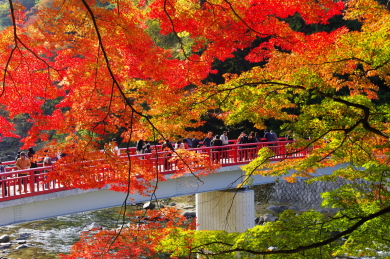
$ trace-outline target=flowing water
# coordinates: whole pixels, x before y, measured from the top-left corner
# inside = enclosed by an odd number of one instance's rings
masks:
[[[7,234],[11,237],[11,242],[15,242],[18,240],[27,240],[26,247],[21,249],[15,249],[19,244],[14,244],[9,248],[0,250],[0,258],[43,259],[49,259],[56,258],[56,254],[69,253],[71,247],[79,238],[80,234],[86,225],[93,222],[97,223],[103,228],[115,228],[120,226],[122,218],[118,212],[121,207],[116,207],[107,209],[74,214],[19,224],[0,227],[0,236]],[[132,210],[135,207],[129,206]]]
[[[13,244],[10,248],[0,249],[0,259],[56,259],[58,254],[65,254],[69,253],[71,246],[77,241],[84,228],[92,222],[96,222],[103,228],[115,228],[121,226],[122,218],[118,212],[122,208],[117,207],[106,209],[73,214],[36,221],[0,227],[0,236],[7,234],[11,237]],[[352,257],[355,259],[367,259],[390,258],[390,253],[378,252],[378,257]],[[26,240],[26,247],[21,249],[15,249],[21,245],[14,243],[18,240]],[[127,210],[141,209],[140,207],[128,206]],[[193,196],[190,200],[186,200],[185,205],[188,201],[193,204]]]

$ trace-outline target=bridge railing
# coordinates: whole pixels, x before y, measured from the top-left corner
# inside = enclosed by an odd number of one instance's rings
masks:
[[[38,168],[27,169],[25,170],[11,171],[4,173],[0,174],[0,181],[1,193],[0,201],[12,200],[14,199],[38,195],[48,193],[56,192],[69,189],[68,187],[63,186],[55,180],[49,182],[46,180],[49,170],[52,170],[52,167],[40,167]]]
[[[7,172],[0,174],[0,201],[10,200],[66,190],[71,188],[64,186],[55,180],[47,181],[47,175],[51,169],[53,171],[53,166],[33,168],[25,170],[15,170],[16,168],[11,166],[7,168]],[[264,147],[271,149],[275,155],[271,160],[276,161],[284,159],[290,159],[307,156],[309,149],[294,153],[286,154],[286,147],[294,141],[278,141],[276,142],[261,142],[246,144],[232,144],[221,146],[205,147],[190,149],[191,151],[204,154],[209,163],[222,165],[222,167],[226,166],[241,165],[248,163],[256,158],[259,150]],[[175,154],[171,152],[154,150],[154,152],[146,154],[129,154],[133,158],[138,158],[142,160],[148,160],[152,163],[154,170],[158,170],[159,173],[166,174],[174,173],[178,168],[177,162],[174,161]],[[128,158],[126,154],[122,154],[120,158],[124,161]],[[16,162],[9,161],[2,164],[11,165]],[[194,164],[190,167],[197,167],[198,165]]]

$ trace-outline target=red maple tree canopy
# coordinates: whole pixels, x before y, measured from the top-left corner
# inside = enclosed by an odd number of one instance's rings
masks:
[[[333,1],[329,0],[250,0],[246,1],[208,0],[95,1],[91,0],[71,1],[41,1],[31,11],[16,2],[10,2],[10,15],[12,26],[5,28],[0,39],[0,56],[2,68],[0,137],[16,137],[12,119],[24,114],[32,126],[22,141],[25,149],[43,141],[52,154],[60,151],[68,155],[57,163],[49,178],[77,188],[100,188],[109,183],[114,191],[146,194],[157,175],[151,162],[130,157],[120,161],[113,153],[112,139],[114,135],[131,144],[143,138],[155,142],[202,134],[196,130],[205,124],[204,117],[216,118],[233,127],[243,122],[252,123],[256,129],[265,129],[269,119],[284,125],[279,130],[297,140],[285,150],[291,153],[308,148],[312,151],[307,157],[278,163],[266,163],[274,154],[268,149],[260,150],[258,159],[244,169],[250,174],[285,176],[291,169],[295,172],[286,179],[293,181],[298,177],[312,177],[317,168],[345,164],[354,165],[337,171],[325,180],[341,177],[351,180],[362,179],[384,185],[364,189],[377,190],[372,196],[345,190],[329,195],[328,203],[346,208],[349,212],[337,219],[368,219],[364,213],[387,213],[389,199],[383,181],[388,170],[389,108],[385,101],[390,69],[389,13],[386,7],[372,0]],[[179,169],[174,176],[179,177],[184,174],[205,175],[217,169],[201,154],[184,150],[171,157]],[[198,239],[182,234],[176,228],[174,238],[181,238],[189,254],[194,251],[206,235]],[[145,255],[138,248],[126,254],[117,243],[111,256]],[[351,28],[341,25],[326,27],[331,19],[343,16]],[[107,237],[102,235],[94,248],[84,252],[91,256],[101,248]],[[366,204],[363,214],[349,209],[351,204]],[[310,214],[307,221],[329,223],[317,215]],[[345,235],[358,226],[343,222],[335,225],[346,226]],[[266,235],[263,241],[273,240],[272,247],[281,240]],[[77,247],[84,249],[90,239],[86,238]],[[233,247],[239,247],[246,238],[238,238]],[[106,170],[108,177],[99,178],[101,170]],[[366,173],[359,173],[353,168],[366,168]],[[169,210],[168,215],[175,219],[181,218]],[[231,242],[230,236],[222,242],[224,247]],[[320,233],[340,230],[328,225],[329,229]],[[272,253],[265,248],[258,255]],[[136,233],[129,229],[128,239]],[[337,251],[350,252],[346,246]],[[313,248],[303,243],[298,247]],[[315,239],[313,247],[322,242]],[[358,24],[353,28],[348,22]],[[208,247],[207,251],[220,248]]]
[[[150,92],[163,86],[170,96],[172,102],[176,99],[180,99],[184,91],[177,90],[189,85],[198,85],[211,73],[215,73],[211,66],[213,61],[217,59],[223,61],[233,56],[235,51],[250,47],[257,38],[264,38],[264,42],[252,50],[247,56],[248,61],[260,61],[272,57],[272,50],[275,46],[287,50],[303,50],[322,41],[328,43],[334,39],[328,35],[306,36],[302,33],[294,31],[281,19],[299,13],[306,23],[326,23],[329,18],[342,12],[343,4],[330,1],[322,1],[320,5],[307,1],[288,1],[275,3],[267,1],[226,1],[204,2],[201,6],[199,1],[188,1],[184,4],[180,1],[154,1],[137,5],[127,1],[101,5],[93,1],[67,2],[55,1],[51,3],[42,2],[35,13],[27,18],[24,13],[22,6],[14,4],[11,16],[16,25],[3,31],[2,44],[2,63],[6,64],[3,76],[3,89],[2,102],[11,117],[21,113],[28,113],[34,124],[30,137],[26,140],[26,147],[33,145],[42,130],[57,130],[64,133],[72,133],[76,130],[86,129],[100,134],[115,131],[113,124],[122,124],[129,121],[134,111],[126,106],[125,97],[136,101],[133,105],[139,117],[146,111],[136,106],[144,102],[152,106],[160,100]],[[42,107],[58,97],[62,99],[55,107],[63,113],[64,119],[60,119],[59,111],[55,111],[52,116],[43,116]],[[151,95],[155,100],[146,100]]]

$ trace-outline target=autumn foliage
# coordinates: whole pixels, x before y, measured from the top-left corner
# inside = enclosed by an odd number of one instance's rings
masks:
[[[85,232],[81,237],[81,240],[73,246],[71,255],[62,255],[61,259],[86,258],[93,258],[94,255],[104,258],[138,258],[147,257],[152,258],[158,254],[154,244],[158,244],[164,237],[177,231],[178,228],[191,230],[195,228],[194,222],[187,222],[184,216],[174,209],[160,209],[159,211],[155,210],[149,210],[145,213],[140,211],[131,213],[124,213],[126,217],[132,219],[131,223],[126,224],[113,230],[92,230],[98,233]],[[119,220],[118,225],[126,223]]]
[[[256,228],[244,234],[235,236],[219,233],[214,236],[191,231],[175,236],[167,228],[177,220],[128,227],[119,232],[115,230],[103,231],[92,237],[83,237],[66,258],[92,258],[95,254],[109,253],[111,258],[142,256],[156,252],[154,245],[165,241],[169,254],[174,250],[170,237],[181,237],[186,246],[176,253],[183,256],[203,251],[223,257],[241,251],[242,258],[267,255],[277,258],[287,254],[305,257],[305,251],[312,257],[385,249],[384,240],[389,240],[386,221],[390,206],[388,188],[389,119],[388,90],[390,67],[390,13],[386,7],[373,0],[354,0],[337,2],[329,0],[266,1],[190,0],[115,1],[103,2],[90,0],[40,2],[33,14],[27,15],[22,5],[10,1],[10,15],[13,25],[3,31],[0,40],[0,56],[2,67],[2,83],[0,91],[0,103],[7,115],[0,118],[0,137],[16,137],[11,119],[25,113],[33,125],[23,140],[25,149],[41,141],[47,141],[47,148],[53,153],[60,151],[67,154],[55,167],[50,176],[69,186],[85,189],[103,187],[110,183],[112,190],[146,195],[157,179],[164,180],[150,161],[159,159],[155,152],[150,160],[126,155],[119,157],[112,153],[112,136],[119,132],[125,143],[133,143],[141,138],[156,142],[200,133],[195,130],[204,124],[203,115],[219,118],[227,126],[249,121],[258,129],[264,129],[268,120],[276,120],[283,123],[280,134],[290,133],[297,142],[287,147],[286,152],[292,154],[309,148],[311,152],[305,158],[268,163],[274,155],[269,149],[260,150],[258,159],[245,167],[248,179],[254,174],[279,176],[292,182],[299,176],[313,180],[333,181],[341,177],[352,183],[324,195],[324,205],[340,208],[341,213],[330,219],[311,212],[297,218],[286,212],[285,221]],[[212,173],[216,168],[203,156],[194,152],[181,151],[171,154],[169,162],[177,165],[176,177],[191,173],[197,176]],[[355,21],[360,28],[352,30],[346,26],[314,31],[308,29],[327,25],[332,18],[342,16],[345,21]],[[345,165],[328,176],[315,177],[317,168]],[[235,69],[234,59],[239,55],[250,65],[244,69]],[[270,246],[277,244],[282,252],[272,251],[255,240],[267,241]],[[233,65],[222,74],[216,63]],[[306,27],[294,28],[290,19],[297,19]],[[313,238],[303,234],[307,231],[321,234]],[[297,222],[304,222],[305,230],[296,229]],[[343,237],[350,239],[342,244],[334,242]],[[373,237],[372,229],[377,229],[382,235]],[[222,83],[213,82],[213,76],[218,77]],[[334,237],[328,233],[340,232]]]

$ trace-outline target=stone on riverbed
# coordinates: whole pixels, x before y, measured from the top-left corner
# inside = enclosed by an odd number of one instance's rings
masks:
[[[14,240],[25,240],[31,236],[31,234],[29,233],[24,233],[22,234],[17,238]]]
[[[6,243],[10,241],[10,236],[8,235],[3,235],[1,236],[0,237],[0,243]]]
[[[194,211],[186,211],[181,214],[185,217],[187,218],[185,219],[192,219],[196,217],[196,212]]]
[[[91,231],[101,230],[102,228],[98,223],[94,222],[90,222],[86,224],[82,231],[82,232],[86,232]]]
[[[28,248],[28,246],[24,244],[22,245],[21,245],[15,248],[17,249],[21,249]]]
[[[0,243],[0,249],[6,249],[11,247],[12,243],[8,242],[9,243]]]
[[[147,210],[148,209],[153,210],[155,208],[155,204],[151,202],[147,202],[143,205],[143,209]]]
[[[267,222],[273,222],[277,221],[278,217],[275,216],[271,214],[266,214],[262,216],[259,216],[261,217],[255,219],[255,224],[260,225],[261,225]]]

